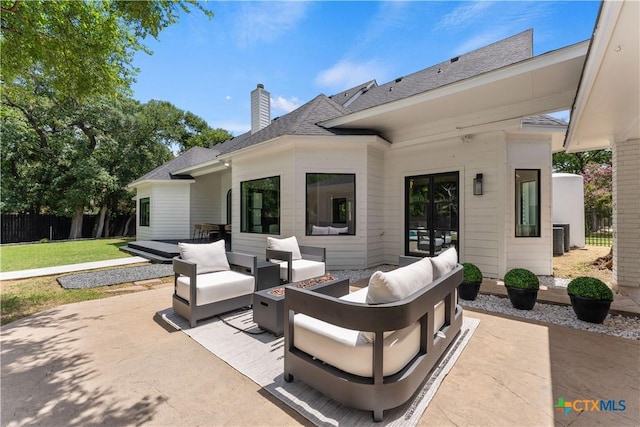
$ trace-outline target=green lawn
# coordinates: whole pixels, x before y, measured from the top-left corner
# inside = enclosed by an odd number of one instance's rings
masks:
[[[38,243],[19,245],[13,245],[0,247],[0,271],[5,272],[80,263],[106,260],[129,257],[129,255],[117,249],[132,239],[118,239],[103,239],[57,242],[51,243]]]

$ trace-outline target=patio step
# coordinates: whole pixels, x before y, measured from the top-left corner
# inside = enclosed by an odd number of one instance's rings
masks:
[[[149,260],[150,262],[155,263],[169,264],[172,263],[172,258],[171,254],[165,254],[161,255],[149,251],[144,249],[133,247],[131,245],[127,245],[120,248],[121,251],[134,255],[140,256],[145,258]]]

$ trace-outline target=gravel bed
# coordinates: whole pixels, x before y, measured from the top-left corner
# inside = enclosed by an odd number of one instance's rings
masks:
[[[640,318],[636,317],[617,315],[609,315],[602,324],[595,324],[578,320],[571,306],[548,304],[537,302],[531,311],[514,309],[508,298],[480,294],[475,301],[460,300],[460,304],[466,308],[475,309],[517,317],[547,323],[570,327],[577,329],[606,334],[629,339],[640,340]],[[348,277],[353,282],[369,278],[376,270],[389,271],[398,267],[391,265],[384,265],[372,269],[331,271],[331,273],[339,277]],[[539,276],[541,286],[566,288],[571,279],[555,278],[551,276]]]
[[[519,310],[514,308],[508,298],[481,294],[473,301],[460,300],[460,304],[465,308],[477,309],[541,322],[548,323],[594,332],[602,333],[614,336],[636,340],[640,340],[640,318],[620,315],[609,315],[602,324],[595,324],[578,320],[571,306],[548,304],[537,302],[532,310]]]
[[[66,289],[72,289],[93,288],[98,287],[151,279],[170,276],[174,276],[172,264],[151,264],[151,265],[104,270],[100,271],[75,274],[60,277],[57,279],[60,285]]]

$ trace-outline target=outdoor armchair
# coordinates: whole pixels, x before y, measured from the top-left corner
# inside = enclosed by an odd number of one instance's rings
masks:
[[[326,249],[322,247],[299,245],[295,236],[283,239],[278,239],[267,236],[266,260],[279,263],[280,267],[280,280],[287,283],[292,283],[301,281],[316,277],[323,276],[326,272]]]
[[[224,240],[209,244],[191,244],[179,243],[181,256],[173,258],[174,279],[173,308],[175,312],[189,321],[191,327],[196,326],[197,321],[219,314],[251,305],[256,284],[257,256],[225,251]]]

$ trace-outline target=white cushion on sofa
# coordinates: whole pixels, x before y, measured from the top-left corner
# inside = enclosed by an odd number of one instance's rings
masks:
[[[197,264],[197,274],[202,274],[220,271],[225,271],[230,269],[226,254],[225,240],[219,240],[209,244],[200,244],[178,243],[181,258],[186,261]]]
[[[425,258],[403,267],[387,272],[376,271],[370,278],[368,286],[368,293],[366,302],[370,304],[378,304],[390,302],[395,302],[405,298],[432,282],[433,278],[432,266],[429,259]]]
[[[329,233],[329,227],[327,226],[324,227],[320,226],[312,225],[312,234],[315,235],[328,235]]]
[[[433,280],[437,279],[451,271],[456,267],[458,260],[456,249],[453,246],[437,256],[430,258],[433,269]]]
[[[292,260],[297,260],[302,259],[301,253],[299,247],[297,240],[295,236],[290,236],[292,237],[281,239],[271,237],[267,237],[267,248],[281,251],[292,252]]]
[[[303,314],[296,314],[294,318],[294,343],[295,347],[321,360],[330,365],[349,373],[365,377],[373,377],[373,344],[365,339],[365,333],[336,326]],[[420,346],[420,326],[417,322],[401,330],[385,333],[384,344],[384,358],[383,375],[391,375],[399,371],[418,353]],[[345,301],[365,303],[367,296],[367,287],[339,298]],[[435,316],[434,335],[444,324],[444,302],[440,301],[435,308]]]
[[[197,275],[196,304],[198,306],[229,299],[253,293],[255,288],[255,280],[253,276],[230,270]],[[186,276],[181,276],[177,278],[176,294],[189,302],[190,296],[190,279]]]
[[[323,276],[325,273],[325,263],[317,261],[302,259],[292,261],[292,282],[297,282],[309,279],[315,277]],[[287,280],[288,266],[288,262],[280,262],[280,278],[283,280]]]

